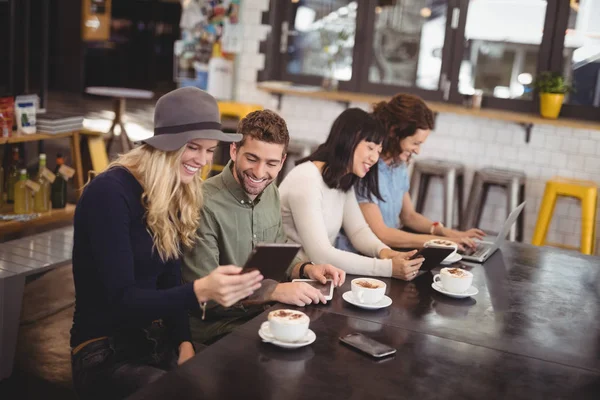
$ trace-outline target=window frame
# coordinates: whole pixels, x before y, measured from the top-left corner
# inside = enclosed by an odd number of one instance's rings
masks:
[[[458,92],[459,72],[465,45],[464,37],[469,5],[469,0],[448,0],[448,8],[439,84],[438,90],[428,90],[413,86],[403,86],[369,82],[368,75],[372,58],[372,43],[374,34],[375,8],[370,0],[356,0],[358,5],[352,67],[352,77],[350,81],[340,81],[338,87],[340,91],[391,96],[399,92],[415,94],[427,101],[434,101],[461,105],[465,97]],[[260,50],[266,57],[265,68],[259,72],[258,81],[287,81],[300,85],[320,86],[323,78],[319,76],[289,74],[286,70],[286,57],[280,51],[282,28],[282,22],[290,18],[292,0],[270,0],[270,9],[263,14],[263,23],[272,26],[266,41],[261,43]],[[564,43],[570,12],[570,1],[558,0],[547,0],[546,15],[544,21],[544,30],[538,50],[538,60],[536,68],[536,75],[544,71],[563,72],[563,55]],[[531,99],[505,99],[484,95],[481,106],[486,109],[494,109],[525,113],[539,114],[539,95],[535,91]],[[561,117],[596,121],[600,121],[600,107],[566,104],[562,106]],[[452,15],[455,8],[460,12],[457,29],[452,28]],[[448,80],[448,94],[444,94],[444,73]],[[364,54],[369,54],[368,62],[363,61],[368,59]]]
[[[452,12],[459,0],[448,0],[446,26],[445,30],[444,43],[442,51],[442,62],[437,90],[424,89],[416,86],[407,86],[369,82],[369,71],[374,56],[372,47],[376,14],[374,5],[367,2],[368,6],[363,7],[367,15],[366,22],[364,26],[365,33],[363,37],[363,44],[366,48],[360,49],[359,54],[369,54],[370,56],[367,63],[361,63],[359,73],[359,86],[360,92],[372,94],[391,95],[401,92],[417,95],[426,100],[443,102],[447,98],[442,87],[444,84],[444,79],[450,79],[452,72],[452,45],[454,41],[454,29],[451,28],[452,22]]]
[[[544,25],[544,31],[538,51],[538,60],[536,68],[536,77],[540,72],[549,70],[553,35],[553,30],[545,28],[547,26],[553,26],[556,19],[556,5],[561,0],[547,0],[547,5]],[[482,107],[485,108],[505,110],[509,111],[533,113],[538,112],[538,96],[535,91],[531,99],[509,99],[499,98],[485,94],[482,99]],[[460,19],[459,26],[456,33],[453,54],[458,55],[463,55],[465,48],[465,34],[468,11],[470,0],[460,0]],[[458,90],[460,66],[463,58],[459,56],[454,58],[450,100],[452,103],[461,104],[464,96]]]

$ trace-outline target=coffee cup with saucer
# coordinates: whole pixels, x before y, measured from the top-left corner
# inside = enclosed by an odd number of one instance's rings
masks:
[[[268,321],[263,322],[259,331],[259,335],[263,341],[285,348],[296,348],[305,346],[313,343],[316,339],[315,333],[309,329],[310,318],[304,312],[293,310],[283,309],[270,312],[268,316]]]
[[[385,282],[371,278],[357,278],[352,280],[351,285],[351,291],[345,292],[342,296],[345,301],[358,307],[366,309],[377,309],[387,307],[392,304],[392,299],[385,295],[386,287]]]
[[[473,274],[469,271],[458,268],[450,268],[446,267],[441,269],[440,274],[435,275],[433,280],[432,287],[437,291],[448,296],[456,298],[463,298],[476,295],[479,291],[472,284],[473,278]]]

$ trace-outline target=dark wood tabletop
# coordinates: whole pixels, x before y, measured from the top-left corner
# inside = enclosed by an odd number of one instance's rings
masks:
[[[341,296],[350,286],[351,275],[342,288],[337,289],[330,304],[303,308],[311,319],[310,327],[318,337],[314,343],[301,349],[287,350],[262,342],[257,333],[268,312],[264,313],[205,350],[184,365],[134,395],[134,399],[182,398],[187,399],[366,399],[408,398],[429,399],[461,398],[474,399],[597,399],[600,395],[600,258],[583,256],[572,252],[512,243],[506,245],[484,264],[462,264],[474,274],[474,285],[480,291],[473,298],[451,299],[431,289],[432,273],[427,273],[411,282],[383,279],[388,284],[387,293],[394,301],[390,307],[374,311],[362,310],[345,302]],[[359,332],[398,349],[394,356],[379,361],[339,343],[339,337],[352,332]]]

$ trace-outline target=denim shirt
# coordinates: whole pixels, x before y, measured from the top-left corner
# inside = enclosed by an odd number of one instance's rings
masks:
[[[384,201],[380,200],[372,194],[368,197],[362,196],[357,193],[356,195],[359,203],[375,203],[379,208],[386,226],[397,229],[401,227],[400,216],[403,202],[404,194],[409,191],[409,178],[407,164],[389,166],[381,159],[378,160],[378,187],[381,195]],[[350,241],[342,231],[336,240],[335,245],[338,249],[357,253]]]

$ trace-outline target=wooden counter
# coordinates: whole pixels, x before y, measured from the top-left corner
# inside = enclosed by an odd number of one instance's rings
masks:
[[[516,123],[524,127],[527,133],[526,141],[529,141],[529,135],[533,125],[548,125],[560,127],[567,127],[575,129],[600,130],[600,122],[587,121],[574,119],[560,118],[555,120],[543,118],[536,114],[522,113],[490,109],[484,109],[476,110],[453,104],[427,101],[427,105],[436,113],[448,113],[499,120]],[[353,102],[359,102],[372,104],[384,100],[389,100],[390,96],[382,96],[370,94],[338,91],[327,91],[317,87],[299,86],[283,82],[265,81],[257,84],[258,89],[279,96],[287,95],[340,102],[347,107]]]

